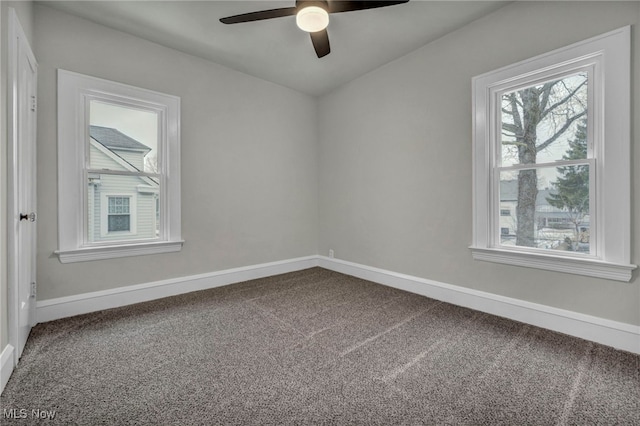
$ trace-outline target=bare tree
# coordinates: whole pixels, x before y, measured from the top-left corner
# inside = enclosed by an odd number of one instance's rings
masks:
[[[538,153],[548,148],[570,130],[575,122],[587,114],[586,99],[586,76],[581,79],[560,79],[505,94],[502,98],[502,146],[517,160],[516,165],[536,164]],[[525,169],[518,172],[518,197],[516,211],[517,228],[516,235],[516,246],[535,246],[535,212],[538,189],[537,171],[533,169]]]
[[[154,173],[158,173],[158,159],[156,154],[154,153],[149,153],[144,159],[144,171],[147,172]]]

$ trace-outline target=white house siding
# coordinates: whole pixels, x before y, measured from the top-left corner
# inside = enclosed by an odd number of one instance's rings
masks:
[[[118,155],[131,164],[139,170],[144,171],[144,157],[141,152],[137,151],[133,151],[117,150],[113,149],[114,152],[117,152]]]
[[[101,240],[100,235],[100,219],[101,215],[100,208],[100,189],[93,185],[88,185],[89,190],[88,199],[88,235],[89,241],[97,241]]]
[[[90,144],[90,166],[92,169],[105,170],[124,171],[129,170],[113,159],[106,155],[96,146],[98,143],[92,140]]]
[[[95,191],[96,189],[94,184],[88,184],[87,204],[88,222],[90,224],[94,223],[95,213]],[[88,241],[95,241],[95,227],[91,226],[88,226],[88,236],[87,234]]]
[[[88,186],[88,221],[89,225],[88,234],[90,242],[110,241],[122,239],[143,239],[156,237],[156,199],[158,192],[158,188],[149,188],[151,182],[147,179],[133,176],[112,175],[105,172],[89,176]],[[125,234],[101,235],[102,206],[105,201],[104,194],[115,196],[131,196],[131,210],[135,210],[135,217],[131,218],[132,227],[135,220],[135,233]],[[111,158],[95,145],[93,140],[90,146],[91,169],[121,171],[128,170],[123,165]],[[98,184],[91,184],[92,180]],[[141,158],[141,153],[136,154]]]
[[[138,238],[156,238],[156,201],[157,193],[143,192],[137,191],[137,234]],[[139,180],[141,185],[147,185],[147,183]]]

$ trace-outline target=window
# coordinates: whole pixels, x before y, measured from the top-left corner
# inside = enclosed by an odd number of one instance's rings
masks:
[[[102,229],[101,236],[114,235],[122,235],[123,233],[136,234],[136,220],[132,221],[131,218],[136,216],[134,209],[137,203],[134,199],[134,195],[124,196],[109,196],[105,194],[104,197],[105,201],[103,211],[101,218]]]
[[[130,211],[130,197],[117,197],[108,197],[108,233],[125,231],[128,232],[131,230]]]
[[[475,259],[625,281],[629,281],[635,265],[630,265],[630,31],[628,27],[473,78],[474,116],[474,214],[472,252]]]
[[[62,263],[177,251],[181,249],[180,223],[179,114],[180,101],[177,97],[58,69],[58,118],[59,216],[59,249],[57,253]]]

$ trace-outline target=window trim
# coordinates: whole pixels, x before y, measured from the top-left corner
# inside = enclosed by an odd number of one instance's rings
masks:
[[[181,237],[180,170],[180,101],[179,97],[68,71],[58,68],[58,249],[54,252],[62,263],[97,260],[122,257],[180,251],[184,242]],[[97,98],[127,106],[143,108],[157,112],[161,123],[159,131],[160,170],[160,184],[162,193],[160,205],[161,231],[158,239],[148,240],[124,240],[88,243],[86,239],[86,172],[85,163],[88,147],[88,102]]]
[[[473,78],[473,241],[470,247],[473,259],[629,282],[636,265],[630,264],[630,213],[631,209],[630,148],[630,27],[628,26]],[[581,253],[566,253],[516,247],[512,249],[497,245],[494,240],[495,223],[499,220],[499,205],[495,205],[494,149],[491,137],[492,126],[496,126],[492,98],[497,88],[518,84],[534,84],[538,78],[575,69],[582,69],[592,62],[596,65],[594,73],[602,86],[596,85],[595,109],[602,108],[602,123],[588,124],[603,142],[596,146],[595,191],[593,198],[596,208],[591,215],[596,221],[596,253],[588,255]],[[615,166],[604,167],[605,158],[607,164]]]

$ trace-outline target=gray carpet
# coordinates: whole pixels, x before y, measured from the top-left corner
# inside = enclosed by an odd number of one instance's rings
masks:
[[[510,424],[640,425],[640,356],[456,306],[314,267],[307,270],[36,325],[19,364],[0,399],[3,410],[26,409],[27,419],[2,420],[2,424],[28,424],[36,422],[32,409],[55,410],[54,420],[41,420],[42,424],[116,425],[127,424],[193,425],[346,424]]]

